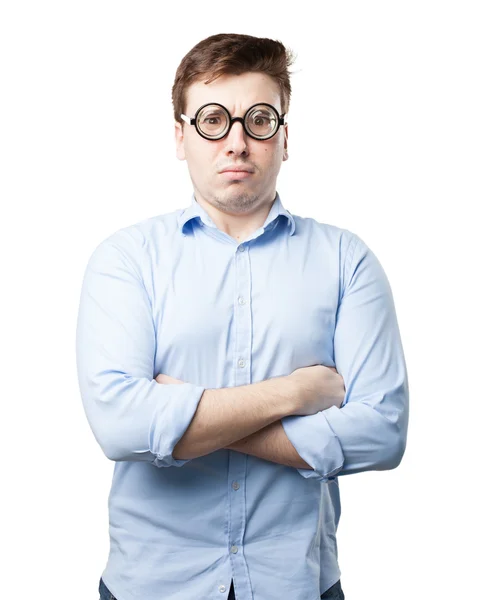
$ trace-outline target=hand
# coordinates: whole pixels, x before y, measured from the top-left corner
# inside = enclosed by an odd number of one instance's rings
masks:
[[[298,400],[298,406],[293,415],[311,415],[335,405],[340,408],[345,396],[344,382],[342,376],[338,373],[334,367],[328,367],[321,365],[314,365],[297,369],[287,376],[287,379],[294,383],[296,390],[295,398]]]
[[[178,379],[176,379],[167,375],[161,373],[154,379],[158,382],[156,383],[165,384],[183,384],[184,382]]]

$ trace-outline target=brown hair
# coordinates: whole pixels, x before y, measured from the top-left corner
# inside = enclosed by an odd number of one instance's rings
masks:
[[[288,113],[291,94],[290,74],[288,69],[296,59],[291,50],[286,48],[280,41],[241,34],[215,34],[199,42],[185,55],[177,69],[172,90],[172,97],[175,120],[184,125],[180,115],[185,112],[187,88],[193,83],[199,80],[206,79],[205,83],[209,83],[223,75],[239,75],[246,72],[262,72],[272,77],[279,85],[282,113]]]

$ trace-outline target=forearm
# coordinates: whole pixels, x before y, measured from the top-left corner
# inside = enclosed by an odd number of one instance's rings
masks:
[[[205,455],[230,445],[249,436],[286,416],[293,414],[296,409],[295,388],[286,377],[277,377],[253,384],[237,387],[205,390],[199,403],[195,414],[188,428],[175,447],[173,454],[174,459],[190,459]]]
[[[258,457],[265,460],[296,468],[311,469],[313,468],[301,458],[287,436],[280,420],[279,420],[248,436],[233,443],[225,448]]]

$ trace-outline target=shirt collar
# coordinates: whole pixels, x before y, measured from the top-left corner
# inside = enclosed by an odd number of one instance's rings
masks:
[[[189,207],[178,214],[178,225],[182,233],[186,233],[186,224],[194,219],[201,219],[203,223],[211,227],[217,228],[215,224],[205,210],[197,201],[193,193],[191,197],[191,203]],[[278,193],[276,193],[275,199],[268,215],[262,227],[266,229],[268,225],[277,219],[281,214],[289,221],[289,235],[293,235],[295,228],[295,221],[293,215],[284,208]]]

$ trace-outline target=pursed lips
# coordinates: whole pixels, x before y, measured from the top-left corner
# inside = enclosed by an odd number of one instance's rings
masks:
[[[248,173],[252,173],[254,171],[250,168],[244,167],[228,167],[219,172],[221,173],[230,172]]]
[[[249,177],[253,174],[252,173],[251,171],[241,170],[226,170],[219,173],[223,175],[223,177],[231,180],[238,179],[244,179]]]

